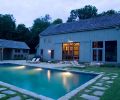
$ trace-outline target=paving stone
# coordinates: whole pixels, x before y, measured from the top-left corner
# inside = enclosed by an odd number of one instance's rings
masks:
[[[119,75],[116,73],[111,73],[114,75]]]
[[[108,85],[104,85],[108,88],[111,86]]]
[[[108,81],[106,82],[112,84],[114,82],[112,81]]]
[[[99,97],[86,94],[82,94],[81,97],[87,100],[100,100],[100,98]]]
[[[117,76],[112,76],[112,78],[115,78],[119,76]]]
[[[104,90],[106,90],[108,88],[96,86],[92,86],[92,89]]]
[[[102,83],[106,80],[100,79],[102,80],[99,80],[100,83]]]
[[[102,91],[96,91],[92,93],[97,96],[101,96],[105,93]]]
[[[104,84],[102,83],[97,83],[94,85],[102,86]]]
[[[116,79],[114,77],[110,79]]]
[[[111,78],[109,77],[104,77],[101,79],[105,80],[109,80]]]
[[[14,96],[16,97],[12,97],[6,100],[22,100],[20,96]]]
[[[84,91],[87,92],[87,93],[92,91],[88,89]]]
[[[0,94],[0,99],[6,96],[5,94]]]
[[[106,72],[101,72],[99,73],[104,74]]]
[[[11,90],[5,90],[7,91],[2,91],[2,93],[7,94],[11,94],[9,95],[15,94],[17,93]]]
[[[23,97],[27,98],[28,96],[27,95],[23,95]]]
[[[0,91],[6,90],[8,88],[0,88]]]

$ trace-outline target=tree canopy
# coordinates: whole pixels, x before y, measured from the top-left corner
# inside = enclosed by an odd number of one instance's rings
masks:
[[[15,25],[15,20],[13,16],[14,15],[7,15],[9,14],[3,15],[0,14],[0,38],[12,39],[12,37],[15,32],[16,24]]]
[[[59,24],[63,23],[62,19],[59,18],[55,20],[51,23],[54,24]]]
[[[79,9],[73,10],[71,10],[70,15],[68,18],[67,22],[72,22],[81,20],[95,17],[109,15],[117,14],[118,12],[114,10],[110,10],[102,12],[103,13],[98,13],[98,9],[94,6],[90,5],[86,5],[85,7]]]

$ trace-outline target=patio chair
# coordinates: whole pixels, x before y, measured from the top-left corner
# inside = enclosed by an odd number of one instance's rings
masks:
[[[79,64],[77,61],[71,61],[72,66],[76,67],[85,68],[87,66]]]
[[[36,58],[32,58],[32,60],[26,62],[31,63],[35,62]]]
[[[41,58],[40,60],[40,58],[36,58],[36,60],[32,63],[40,63]]]

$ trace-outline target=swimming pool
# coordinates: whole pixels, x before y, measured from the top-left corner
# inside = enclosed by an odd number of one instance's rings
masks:
[[[33,92],[39,94],[53,99],[57,99],[63,96],[73,90],[87,82],[92,79],[96,77],[98,75],[94,74],[90,74],[74,72],[69,72],[57,70],[50,69],[34,68],[36,67],[25,66],[10,64],[0,64],[0,81],[16,86]]]

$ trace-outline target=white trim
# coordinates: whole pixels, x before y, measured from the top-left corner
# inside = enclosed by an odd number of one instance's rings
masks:
[[[87,82],[79,87],[70,92],[63,96],[58,99],[59,100],[68,100],[76,94],[87,87],[88,86],[90,85],[102,76],[104,74],[101,74],[96,77]]]

